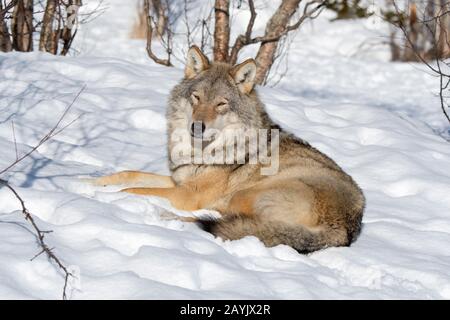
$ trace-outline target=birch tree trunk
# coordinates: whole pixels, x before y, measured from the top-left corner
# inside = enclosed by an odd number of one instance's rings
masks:
[[[66,22],[62,31],[61,38],[63,43],[63,47],[60,54],[64,56],[68,53],[71,46],[74,38],[77,32],[78,25],[78,9],[82,4],[82,0],[68,0],[68,4],[66,8]]]
[[[262,42],[256,57],[257,68],[256,79],[256,83],[263,84],[274,61],[277,48],[279,42],[279,38],[287,27],[291,18],[296,11],[301,1],[302,0],[283,0],[280,5],[267,24],[265,29],[265,33],[264,37],[269,39],[277,39],[277,40]]]
[[[33,0],[19,0],[15,7],[13,13],[12,24],[12,33],[13,41],[12,46],[14,50],[19,51],[25,52],[29,52],[33,50]]]
[[[4,14],[0,14],[0,51],[3,52],[8,52],[12,50],[12,46],[11,39],[9,35],[8,25],[6,23]],[[0,0],[0,13],[3,9],[2,3]]]
[[[228,62],[228,55],[230,34],[229,15],[229,8],[230,4],[229,0],[215,0],[215,18],[214,41],[214,50],[213,48],[214,56],[214,61],[223,62]]]
[[[7,9],[3,7],[3,3],[4,2],[0,1],[0,51],[5,52],[10,52],[12,49],[12,44],[9,30],[7,24],[5,20],[5,17]]]
[[[57,50],[57,46],[54,42],[55,40],[53,26],[54,21],[58,2],[58,0],[48,0],[45,10],[40,37],[39,48],[40,51],[48,52],[56,54],[55,50]]]

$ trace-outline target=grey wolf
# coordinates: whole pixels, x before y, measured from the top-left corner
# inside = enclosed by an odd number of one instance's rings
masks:
[[[94,182],[99,185],[120,184],[132,186],[121,191],[130,193],[163,197],[169,200],[174,207],[184,210],[210,209],[220,212],[221,219],[203,218],[186,219],[197,223],[205,230],[225,240],[235,240],[249,235],[259,238],[266,246],[287,245],[302,253],[306,253],[332,246],[348,246],[359,236],[365,203],[364,195],[354,180],[331,159],[303,140],[284,130],[271,120],[256,92],[254,80],[257,66],[252,58],[234,66],[223,63],[213,63],[194,45],[188,53],[184,79],[171,90],[167,111],[169,164],[171,177],[135,171],[126,171],[99,178]],[[278,172],[272,175],[262,175],[260,170],[265,164],[236,163],[230,164],[215,164],[177,163],[172,151],[180,144],[172,137],[177,130],[189,135],[188,144],[201,138],[208,129],[220,130],[241,128],[279,131],[278,156]],[[205,149],[211,141],[200,145]]]

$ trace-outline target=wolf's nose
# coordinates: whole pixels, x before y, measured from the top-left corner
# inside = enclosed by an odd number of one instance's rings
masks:
[[[191,126],[191,136],[197,138],[202,138],[203,134],[204,133],[206,128],[204,123],[201,121],[194,121]]]

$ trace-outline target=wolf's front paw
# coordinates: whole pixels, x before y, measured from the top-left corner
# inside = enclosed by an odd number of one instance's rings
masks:
[[[79,177],[78,180],[80,182],[94,186],[101,186],[106,187],[108,184],[104,180],[103,178],[105,177],[92,178],[94,177]]]
[[[97,186],[101,186],[105,187],[109,185],[109,184],[106,178],[109,178],[107,177],[99,177],[97,178],[93,178],[89,179],[89,183],[92,185]]]

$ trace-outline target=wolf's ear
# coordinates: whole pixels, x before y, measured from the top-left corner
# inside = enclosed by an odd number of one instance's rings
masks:
[[[209,63],[208,59],[201,51],[197,46],[193,45],[189,50],[187,56],[187,60],[185,68],[185,74],[186,78],[190,79],[194,77],[209,67]]]
[[[254,86],[255,82],[256,71],[257,67],[254,59],[247,59],[247,60],[235,66],[231,69],[230,74],[234,80],[239,89],[242,93],[247,94],[251,92]]]

